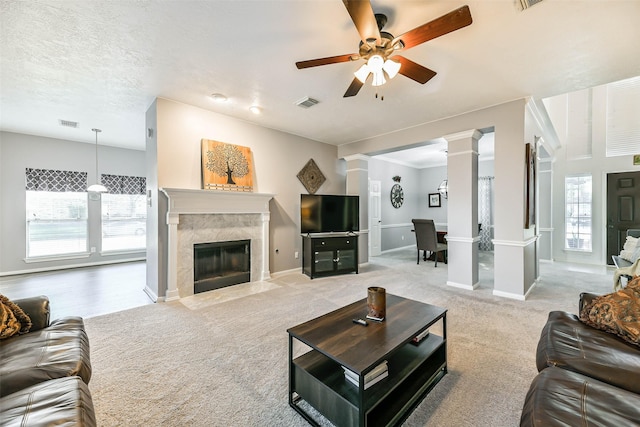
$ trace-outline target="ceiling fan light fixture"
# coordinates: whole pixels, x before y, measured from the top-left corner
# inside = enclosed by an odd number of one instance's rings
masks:
[[[398,73],[400,69],[401,65],[399,62],[396,62],[389,59],[388,59],[384,62],[383,69],[387,74],[389,78],[389,79],[393,79]]]
[[[380,71],[373,72],[373,77],[372,86],[376,87],[379,86],[383,85],[386,83],[386,79],[384,78],[384,74],[381,69]]]
[[[365,63],[354,73],[354,75],[360,82],[365,83],[368,76],[370,72],[369,66]]]
[[[384,59],[379,55],[373,55],[368,59],[367,64],[371,72],[374,73],[382,71],[384,64]]]

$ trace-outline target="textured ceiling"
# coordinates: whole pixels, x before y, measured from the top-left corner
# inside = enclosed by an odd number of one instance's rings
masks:
[[[168,98],[330,144],[338,145],[528,96],[542,98],[640,75],[640,55],[636,44],[640,37],[640,0],[545,0],[521,13],[513,0],[432,1],[373,0],[373,9],[390,17],[385,29],[396,36],[468,3],[474,21],[472,25],[405,51],[402,55],[439,73],[424,86],[400,75],[381,88],[385,101],[375,100],[373,87],[366,85],[355,98],[342,97],[360,63],[341,63],[297,71],[295,61],[357,52],[359,37],[341,0],[185,1],[27,1],[0,0],[0,126],[2,130],[94,143],[93,127],[101,128],[100,144],[145,149],[145,112],[156,97]],[[307,95],[321,102],[308,110],[294,103]],[[214,104],[208,95],[218,92],[230,97],[226,104]],[[60,119],[80,122],[78,130],[59,126]],[[261,106],[263,113],[256,117],[247,110],[252,103]]]

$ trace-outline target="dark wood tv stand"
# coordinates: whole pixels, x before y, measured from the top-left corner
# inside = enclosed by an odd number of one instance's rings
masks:
[[[302,263],[303,273],[307,275],[312,279],[316,277],[323,277],[341,274],[352,273],[358,273],[358,235],[354,233],[319,233],[303,235],[302,240]]]

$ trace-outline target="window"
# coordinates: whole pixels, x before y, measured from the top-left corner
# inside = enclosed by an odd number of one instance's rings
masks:
[[[592,179],[591,175],[576,175],[565,177],[565,249],[584,251],[591,251],[592,247],[592,216],[591,212],[592,204]]]
[[[638,120],[638,112],[640,109],[640,77],[634,77],[607,85],[607,104],[606,127],[606,156],[609,157],[637,154],[637,142],[640,137],[640,123]]]
[[[26,168],[26,206],[27,258],[38,257],[57,256],[67,254],[87,252],[87,235],[88,231],[87,212],[88,203],[86,190],[87,180],[87,172],[76,172]]]
[[[108,188],[109,192],[102,195],[102,251],[117,251],[138,250],[146,248],[146,180],[142,177],[111,175],[103,174],[101,182]]]

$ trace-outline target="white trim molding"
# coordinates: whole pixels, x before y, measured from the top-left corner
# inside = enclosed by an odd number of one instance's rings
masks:
[[[492,242],[495,246],[503,246],[522,247],[526,247],[534,243],[538,240],[539,235],[536,235],[524,241],[517,241],[501,240],[493,239]]]
[[[449,286],[473,291],[479,287],[479,282],[474,283],[472,286],[455,282],[451,281],[447,281],[446,283],[448,287]]]

